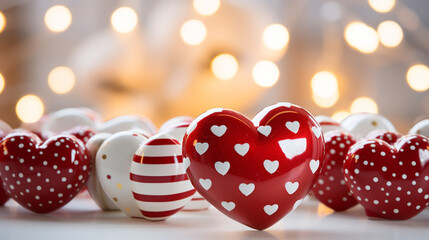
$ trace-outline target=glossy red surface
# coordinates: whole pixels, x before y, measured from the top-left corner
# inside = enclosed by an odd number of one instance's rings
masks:
[[[240,113],[230,110],[213,109],[198,117],[190,126],[184,138],[183,149],[184,162],[189,161],[187,172],[192,183],[199,193],[221,212],[233,219],[252,228],[261,230],[269,227],[278,221],[300,204],[301,200],[308,194],[319,174],[324,152],[324,142],[320,127],[313,117],[305,110],[297,106],[286,103],[282,103],[268,107],[262,111],[251,121]]]
[[[314,195],[320,202],[337,211],[344,211],[356,205],[357,203],[345,183],[343,172],[343,163],[347,155],[349,148],[358,141],[352,135],[339,131],[332,131],[325,133],[325,152],[322,171],[313,187],[312,191]]]
[[[376,130],[369,133],[366,138],[369,139],[377,139],[382,140],[388,143],[389,144],[394,144],[402,135],[396,132],[387,131],[383,130]]]
[[[82,143],[75,138],[65,135],[60,135],[50,138],[44,143],[35,135],[30,133],[11,133],[4,138],[0,144],[0,177],[3,182],[3,186],[12,198],[22,206],[32,211],[39,213],[46,213],[54,211],[60,208],[69,202],[81,189],[85,185],[90,173],[90,164],[88,152]]]
[[[417,135],[410,135],[400,138],[393,146],[381,140],[362,140],[352,146],[349,152],[344,165],[344,171],[346,182],[348,186],[357,200],[365,209],[368,216],[390,219],[401,220],[408,219],[420,213],[429,203],[429,165],[427,164],[429,160],[429,139],[425,137]]]

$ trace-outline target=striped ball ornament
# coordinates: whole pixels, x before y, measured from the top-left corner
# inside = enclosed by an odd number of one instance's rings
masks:
[[[134,198],[142,214],[146,219],[154,221],[164,220],[177,212],[190,202],[193,196],[196,191],[189,180],[186,174],[181,152],[182,152],[181,143],[170,135],[164,134],[159,134],[152,137],[139,148],[133,158],[130,171],[130,177],[132,188]]]

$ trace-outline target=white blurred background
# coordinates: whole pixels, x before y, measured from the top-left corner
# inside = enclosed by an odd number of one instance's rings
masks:
[[[122,114],[138,113],[147,116],[159,126],[169,118],[181,115],[197,116],[208,109],[216,107],[233,108],[251,117],[264,107],[279,101],[288,101],[302,106],[315,115],[328,115],[339,121],[352,112],[377,112],[388,117],[403,134],[417,121],[429,116],[429,9],[429,0],[372,0],[364,1],[318,0],[283,1],[279,0],[141,0],[92,0],[88,1],[74,0],[0,0],[0,118],[16,128],[23,122],[35,122],[44,114],[67,107],[87,106],[94,109],[108,119]]]

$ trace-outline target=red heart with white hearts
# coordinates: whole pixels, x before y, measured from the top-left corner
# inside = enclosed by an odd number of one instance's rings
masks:
[[[43,143],[36,135],[28,133],[12,133],[8,135],[1,141],[0,148],[0,176],[6,190],[13,199],[25,208],[38,213],[46,213],[54,211],[60,208],[66,204],[76,196],[85,184],[90,174],[90,164],[88,152],[79,139],[66,135],[61,135],[50,138]]]
[[[409,219],[422,211],[429,203],[429,165],[427,164],[429,160],[429,139],[419,135],[409,135],[401,137],[394,145],[390,145],[384,141],[371,139],[360,141],[351,147],[348,153],[343,169],[346,182],[350,190],[356,199],[365,209],[367,216],[399,220]]]
[[[338,130],[336,131],[330,131],[324,134],[325,144],[325,152],[322,170],[312,190],[313,194],[320,202],[337,211],[344,211],[356,205],[357,203],[346,185],[342,171],[343,167],[343,163],[351,146],[358,140],[351,135]]]
[[[279,103],[266,108],[256,115],[253,122],[243,115],[235,111],[223,109],[212,109],[198,117],[189,127],[183,143],[183,155],[190,165],[187,170],[188,175],[192,183],[199,193],[224,214],[241,223],[253,228],[262,230],[274,224],[299,205],[302,200],[309,192],[319,174],[324,152],[324,142],[320,127],[310,113],[299,107],[288,103]]]
[[[10,131],[12,131],[11,127],[5,122],[1,120],[0,121],[0,140],[4,138]],[[3,188],[3,183],[0,177],[0,206],[3,206],[9,199],[10,198],[6,192]]]

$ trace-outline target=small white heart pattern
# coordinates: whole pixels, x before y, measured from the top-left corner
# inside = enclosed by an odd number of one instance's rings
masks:
[[[225,109],[208,111],[191,123],[194,128],[186,134],[183,140],[183,155],[190,159],[190,165],[187,171],[189,178],[200,194],[222,213],[250,227],[261,230],[270,226],[279,220],[293,209],[308,193],[319,175],[319,165],[323,159],[324,145],[323,138],[315,136],[321,128],[313,117],[305,110],[297,106],[287,103],[280,103],[266,108],[256,115],[252,121],[239,113]]]

